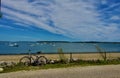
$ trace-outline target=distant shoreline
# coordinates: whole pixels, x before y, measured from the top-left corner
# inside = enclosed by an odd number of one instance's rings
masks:
[[[1,42],[38,42],[39,43],[44,42],[48,42],[49,44],[49,42],[62,43],[120,43],[120,42],[116,42],[112,41],[111,42],[107,41],[0,41]]]

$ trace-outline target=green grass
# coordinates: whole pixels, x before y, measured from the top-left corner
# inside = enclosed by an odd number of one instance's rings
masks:
[[[90,60],[86,61],[82,60],[78,60],[78,61],[70,63],[64,64],[66,63],[59,63],[61,62],[54,64],[49,64],[42,66],[26,66],[18,64],[16,66],[12,67],[8,67],[4,68],[4,71],[2,72],[0,72],[1,73],[14,72],[23,70],[27,71],[34,70],[47,69],[60,68],[72,67],[77,66],[87,66],[100,65],[107,65],[116,64],[120,64],[120,60],[110,60],[106,61],[100,60]]]
[[[57,68],[64,68],[73,66],[77,66],[76,65],[75,63],[66,64],[62,64],[58,63],[59,64],[49,64],[42,66],[29,66],[17,65],[13,67],[8,67],[4,68],[4,71],[2,72],[0,72],[1,73],[13,72],[17,71],[26,70],[26,71],[33,70],[37,70],[44,69]]]

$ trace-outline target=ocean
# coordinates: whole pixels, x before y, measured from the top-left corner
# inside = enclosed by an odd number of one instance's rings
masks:
[[[88,53],[95,52],[99,52],[96,47],[97,45],[102,51],[111,52],[120,52],[120,42],[116,43],[118,42],[61,42],[57,41],[59,42],[49,41],[51,42],[47,41],[35,41],[37,42],[31,41],[20,41],[16,42],[4,41],[0,41],[0,54],[20,54],[29,53],[27,52],[31,51],[31,53],[39,53],[37,52],[42,53],[58,53],[58,49],[61,48],[62,48],[63,52],[66,53]]]

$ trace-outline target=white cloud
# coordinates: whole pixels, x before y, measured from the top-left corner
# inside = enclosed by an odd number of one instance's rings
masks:
[[[115,31],[118,31],[118,26],[113,26],[102,21],[101,20],[102,17],[99,16],[101,16],[100,12],[102,12],[116,6],[120,5],[120,3],[113,5],[100,11],[97,11],[96,8],[98,6],[94,5],[98,0],[97,1],[91,0],[92,1],[88,0],[84,1],[84,0],[46,0],[35,0],[32,2],[31,3],[26,0],[2,0],[2,2],[4,6],[2,7],[3,13],[5,13],[4,17],[6,18],[14,21],[16,25],[25,26],[25,27],[34,26],[48,31],[52,33],[59,34],[72,38],[84,40],[101,40],[105,38],[109,38],[114,33],[119,33]],[[118,17],[113,17],[110,19],[115,19]],[[104,1],[101,3],[105,3],[105,0],[101,0]],[[52,26],[50,22],[51,21],[53,22]],[[115,38],[116,37],[112,38],[111,39],[111,40]],[[10,9],[11,8],[13,9]]]
[[[101,0],[101,3],[104,5],[108,3],[107,0]]]
[[[120,20],[120,16],[113,16],[109,19],[114,20]]]
[[[120,3],[119,2],[114,4],[108,6],[110,7],[105,8],[102,10],[99,11],[102,12],[103,12],[115,7],[120,6]]]

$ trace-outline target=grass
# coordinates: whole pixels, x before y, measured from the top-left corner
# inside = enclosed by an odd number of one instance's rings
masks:
[[[60,68],[72,67],[77,66],[87,66],[100,65],[107,65],[116,64],[120,64],[120,59],[115,59],[111,60],[106,60],[108,61],[100,60],[86,60],[88,61],[82,60],[74,61],[70,63],[66,63],[68,64],[61,62],[63,63],[58,62],[54,64],[49,64],[42,66],[26,66],[18,64],[13,67],[5,67],[3,72],[0,72],[1,73],[14,72],[23,70],[27,71],[34,70],[47,69]]]
[[[55,68],[64,68],[73,66],[77,66],[76,65],[75,63],[66,64],[62,64],[58,63],[59,64],[49,64],[42,66],[29,66],[17,65],[13,67],[8,67],[4,68],[4,71],[0,73],[14,72],[23,70],[27,71],[34,70],[46,69]]]

